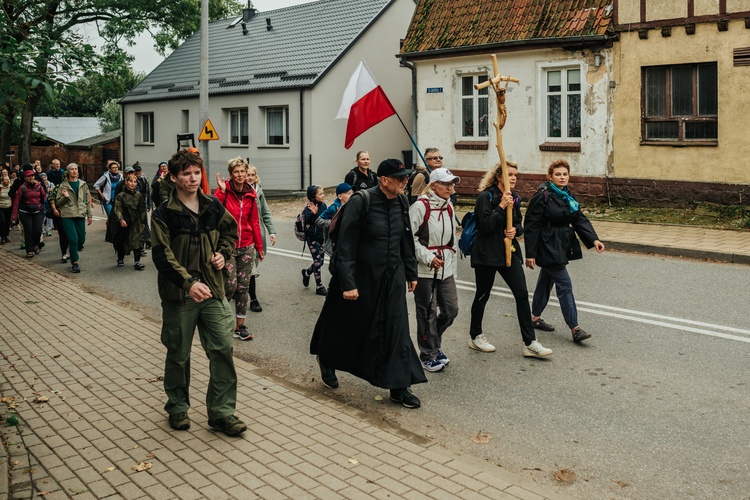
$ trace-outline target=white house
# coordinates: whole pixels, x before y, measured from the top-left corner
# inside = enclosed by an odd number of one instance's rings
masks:
[[[469,182],[461,182],[461,193],[474,194],[479,177],[499,160],[493,123],[497,114],[495,95],[490,89],[475,90],[473,86],[493,76],[491,54],[497,54],[500,74],[520,79],[520,84],[510,83],[506,94],[507,121],[502,133],[505,155],[520,164],[521,173],[538,175],[522,177],[530,189],[535,188],[548,164],[559,158],[568,160],[577,179],[589,177],[602,179],[612,167],[612,129],[613,111],[609,96],[611,82],[611,0],[567,0],[556,2],[485,0],[420,0],[401,51],[401,58],[412,65],[416,73],[417,139],[420,147],[438,147],[445,158],[444,165],[457,171]]]
[[[245,26],[233,19],[210,23],[209,31],[209,117],[220,139],[209,143],[209,177],[213,186],[216,171],[226,175],[226,162],[241,155],[258,167],[265,190],[297,190],[313,183],[330,187],[343,181],[346,172],[353,167],[356,150],[370,151],[374,166],[387,157],[401,157],[402,151],[410,149],[410,141],[396,117],[389,118],[360,136],[349,151],[344,148],[346,121],[334,120],[345,88],[360,59],[365,60],[407,126],[411,126],[411,75],[409,70],[401,67],[396,57],[415,7],[415,0],[322,0],[266,12],[253,11],[254,16]],[[199,122],[199,81],[200,33],[196,33],[178,48],[122,100],[123,162],[127,164],[138,161],[148,170],[155,171],[158,162],[166,160],[177,150],[177,134],[193,133],[196,141],[203,124]]]

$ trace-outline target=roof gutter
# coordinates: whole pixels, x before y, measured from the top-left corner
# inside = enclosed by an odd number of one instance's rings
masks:
[[[501,52],[514,50],[535,48],[539,46],[556,46],[579,45],[583,44],[588,45],[593,45],[607,42],[611,38],[607,35],[583,35],[573,37],[541,38],[507,41],[485,44],[456,47],[436,49],[398,54],[397,56],[405,60],[410,60],[446,56],[455,56],[467,54],[481,53],[497,51]]]

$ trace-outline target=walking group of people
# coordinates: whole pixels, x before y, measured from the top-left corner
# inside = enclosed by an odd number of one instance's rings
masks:
[[[397,159],[381,161],[376,175],[369,171],[369,153],[357,152],[357,165],[346,177],[346,186],[353,189],[339,220],[336,248],[331,260],[331,278],[326,300],[314,329],[310,350],[319,363],[322,383],[331,389],[339,386],[336,370],[344,370],[390,391],[390,399],[414,409],[422,403],[411,391],[412,384],[426,382],[425,372],[443,371],[450,361],[442,349],[442,336],[459,314],[456,280],[458,257],[457,220],[451,199],[461,179],[443,166],[439,150],[430,147],[424,154],[430,170],[428,181],[420,192],[412,191],[413,202],[410,206],[403,191],[424,173],[408,169]],[[579,324],[567,263],[583,256],[578,239],[601,254],[605,248],[568,187],[571,166],[562,159],[550,164],[545,181],[530,200],[524,222],[521,211],[521,198],[514,189],[519,166],[507,161],[507,185],[503,184],[503,164],[497,163],[482,178],[474,212],[476,231],[470,254],[476,288],[471,310],[469,347],[480,352],[496,351],[483,332],[484,313],[497,273],[504,279],[514,297],[525,357],[545,358],[553,353],[536,338],[535,330],[552,331],[556,329],[541,318],[554,284],[566,323],[576,344],[591,337]],[[404,291],[415,293],[418,355],[410,338]],[[541,268],[530,307],[523,265]],[[324,205],[317,185],[307,191],[312,216]],[[512,241],[511,265],[506,265],[505,239]],[[314,261],[319,253],[320,238],[309,247]],[[303,270],[303,285],[308,277],[321,267],[314,263],[310,270]],[[512,210],[512,227],[506,228],[507,210]],[[517,240],[524,236],[526,259]]]
[[[10,226],[18,224],[23,230],[23,242],[21,248],[26,250],[26,258],[31,258],[40,253],[44,246],[43,235],[50,236],[53,228],[58,230],[61,253],[61,260],[64,264],[70,259],[72,272],[80,273],[79,256],[78,252],[84,248],[86,224],[92,223],[92,202],[87,184],[80,179],[78,165],[72,162],[63,170],[58,159],[54,159],[51,164],[48,172],[43,172],[40,162],[23,165],[22,176],[16,174],[14,180],[10,179],[14,172],[3,169],[0,187],[0,244],[9,243]]]

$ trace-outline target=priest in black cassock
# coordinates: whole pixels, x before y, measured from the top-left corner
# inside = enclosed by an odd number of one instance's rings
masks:
[[[339,387],[335,370],[343,370],[366,380],[375,386],[390,389],[390,399],[408,408],[418,408],[422,403],[411,391],[410,385],[427,381],[409,333],[406,292],[413,292],[418,278],[413,236],[410,227],[407,201],[403,193],[411,171],[397,159],[386,159],[378,166],[379,185],[366,190],[369,195],[359,192],[352,196],[342,210],[336,250],[331,262],[331,280],[327,297],[313,332],[310,353],[318,356],[323,384],[331,388]]]

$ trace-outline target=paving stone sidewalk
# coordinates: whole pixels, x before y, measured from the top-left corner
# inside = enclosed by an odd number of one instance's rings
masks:
[[[600,238],[609,248],[618,250],[702,259],[706,259],[750,265],[750,231],[736,231],[683,226],[675,226],[651,224],[640,224],[598,221],[594,220],[593,224]]]
[[[0,252],[0,289],[5,291],[0,318],[0,412],[3,418],[0,428],[5,446],[0,452],[0,466],[10,466],[10,477],[0,472],[0,498],[86,499],[91,498],[165,499],[170,498],[296,498],[352,499],[377,498],[518,498],[531,499],[564,497],[524,477],[469,456],[461,456],[428,439],[391,428],[376,426],[362,413],[330,399],[264,377],[251,363],[235,360],[239,378],[238,413],[250,426],[241,438],[230,438],[207,429],[204,402],[208,372],[207,361],[198,343],[194,344],[193,359],[191,430],[182,433],[170,430],[163,409],[164,397],[161,379],[164,351],[159,339],[160,325],[134,311],[83,290],[77,283],[7,252]],[[4,422],[12,410],[21,421],[17,428]],[[50,290],[63,300],[48,301]]]

